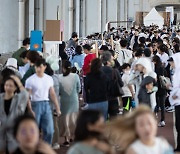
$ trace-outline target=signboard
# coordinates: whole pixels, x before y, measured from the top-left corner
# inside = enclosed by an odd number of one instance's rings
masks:
[[[42,31],[31,31],[30,44],[30,50],[42,51]]]

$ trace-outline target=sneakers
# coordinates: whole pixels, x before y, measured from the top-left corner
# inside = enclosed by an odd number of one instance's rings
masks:
[[[165,122],[166,121],[161,121],[160,123],[159,121],[158,127],[164,127],[166,125]]]
[[[174,112],[175,111],[174,106],[171,106],[165,110],[168,112]]]
[[[52,147],[54,150],[60,149],[60,145],[58,143],[54,143]]]
[[[66,141],[67,142],[65,142],[60,146],[65,147],[69,147],[70,145],[70,143]]]
[[[88,104],[87,103],[83,103],[85,104],[81,105],[81,109],[84,110],[88,109]]]

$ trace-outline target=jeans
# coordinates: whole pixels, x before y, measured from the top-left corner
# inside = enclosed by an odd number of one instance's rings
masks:
[[[36,102],[32,102],[32,108],[35,113],[36,120],[41,131],[42,129],[43,133],[43,140],[50,144],[51,146],[53,137],[54,130],[53,121],[52,112],[49,101],[38,101]]]
[[[88,104],[88,109],[98,110],[101,111],[104,116],[105,121],[106,120],[108,115],[108,101],[101,101],[103,102],[89,103]]]

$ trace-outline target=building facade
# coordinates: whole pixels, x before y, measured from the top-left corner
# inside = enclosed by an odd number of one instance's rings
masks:
[[[80,37],[84,37],[90,34],[97,32],[104,32],[107,22],[114,21],[135,21],[136,17],[136,12],[149,12],[152,7],[158,7],[161,11],[163,7],[171,5],[173,0],[170,0],[165,5],[161,3],[168,0],[0,0],[0,14],[1,12],[0,21],[0,53],[13,51],[17,49],[21,44],[23,39],[30,35],[31,30],[40,30],[44,32],[46,30],[45,21],[48,20],[64,20],[64,40],[68,40],[70,37],[72,32],[75,31],[79,34]],[[116,23],[111,26],[115,26],[122,26],[127,27],[132,25],[126,23]],[[174,0],[173,5],[178,6],[178,0]],[[175,7],[176,12],[178,12],[177,7]]]

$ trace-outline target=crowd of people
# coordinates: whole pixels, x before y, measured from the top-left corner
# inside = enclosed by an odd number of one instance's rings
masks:
[[[180,152],[180,100],[179,96],[180,92],[180,82],[179,78],[180,70],[180,30],[172,30],[165,26],[161,30],[156,26],[132,28],[129,31],[125,28],[111,28],[109,32],[105,32],[102,34],[97,33],[88,36],[83,40],[79,40],[76,32],[73,32],[70,40],[59,45],[59,56],[57,61],[53,56],[44,56],[41,52],[29,50],[30,39],[26,38],[23,42],[23,46],[13,53],[12,57],[8,59],[1,72],[0,89],[0,154],[10,153],[11,154],[34,154],[38,153],[47,154],[54,154],[57,149],[61,146],[66,147],[70,147],[67,154],[114,154],[118,153],[135,154],[171,154],[175,152]],[[172,146],[167,142],[165,138],[157,137],[157,127],[166,127],[165,111],[170,112],[175,112],[175,123],[177,134],[177,145],[174,150]],[[60,145],[60,137],[64,142]],[[160,110],[161,114],[157,114]]]

